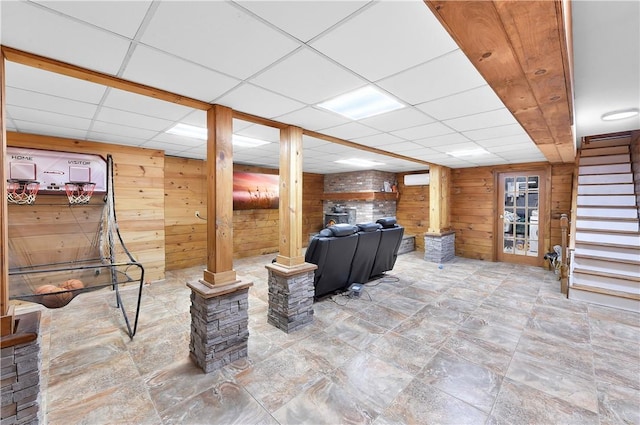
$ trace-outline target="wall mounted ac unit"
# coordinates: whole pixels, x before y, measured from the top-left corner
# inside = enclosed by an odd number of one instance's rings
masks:
[[[424,174],[408,174],[404,176],[404,183],[407,187],[408,186],[429,185],[430,177],[431,176],[428,173]]]

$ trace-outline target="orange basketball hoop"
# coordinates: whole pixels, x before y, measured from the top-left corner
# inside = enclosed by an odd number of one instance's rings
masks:
[[[66,182],[65,185],[65,190],[70,204],[88,204],[94,191],[96,184],[89,182]]]
[[[24,181],[9,179],[7,182],[7,201],[10,203],[22,205],[31,205],[35,202],[39,187],[39,182],[35,181]]]

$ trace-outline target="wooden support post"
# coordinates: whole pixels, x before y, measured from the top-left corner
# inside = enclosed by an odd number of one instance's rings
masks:
[[[280,228],[279,255],[275,258],[278,264],[287,267],[294,267],[304,264],[304,258],[302,254],[302,195],[303,181],[302,164],[303,160],[302,153],[302,128],[289,126],[280,130],[280,144],[279,209]]]
[[[207,245],[207,264],[202,283],[210,287],[217,285],[237,283],[236,273],[233,269],[233,149],[232,142],[233,124],[232,119],[233,113],[230,108],[214,104],[207,112],[208,139],[207,144]]]
[[[429,171],[430,176],[429,189],[429,203],[430,207],[429,218],[429,224],[428,233],[442,233],[451,230],[450,219],[450,207],[451,198],[450,189],[451,169],[447,167],[436,165],[431,165]]]
[[[561,226],[561,246],[560,269],[561,293],[568,297],[568,272],[567,249],[567,231],[569,226],[567,214],[561,214],[560,224]]]
[[[5,110],[6,106],[5,101],[6,97],[5,84],[5,61],[4,54],[0,51],[0,190],[2,198],[0,202],[0,304],[0,312],[2,317],[2,335],[13,329],[13,318],[9,311],[8,264],[8,219],[7,215],[8,211],[6,192],[6,172],[5,168],[6,148],[6,133]]]

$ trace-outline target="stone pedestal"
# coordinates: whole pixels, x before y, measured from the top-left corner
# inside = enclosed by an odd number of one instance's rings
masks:
[[[0,420],[2,424],[40,424],[40,389],[39,385],[40,377],[40,334],[39,330],[40,318],[40,311],[17,316],[18,324],[15,334],[2,337],[1,360],[1,392],[2,396]]]
[[[294,267],[287,267],[273,263],[266,266],[269,272],[268,282],[269,294],[268,323],[288,333],[292,332],[313,322],[314,272],[318,267],[314,264],[305,263]]]
[[[455,231],[447,231],[449,232],[435,233],[431,233],[429,232],[425,233],[425,252],[424,259],[427,261],[437,263],[443,263],[452,260],[455,256]]]
[[[206,373],[214,371],[236,360],[247,356],[248,330],[248,291],[252,283],[238,281],[233,283],[211,287],[201,282],[186,284],[192,289],[191,298],[191,323],[190,356],[195,363]]]

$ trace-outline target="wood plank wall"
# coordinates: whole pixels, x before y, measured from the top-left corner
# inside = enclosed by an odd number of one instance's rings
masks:
[[[399,196],[396,205],[396,216],[398,224],[405,226],[405,235],[415,235],[415,249],[424,251],[424,233],[428,231],[429,225],[429,186],[404,186],[404,172],[397,175]]]
[[[482,167],[456,169],[452,169],[452,202],[451,206],[452,226],[456,233],[455,237],[456,255],[462,257],[494,261],[495,255],[493,246],[494,242],[494,232],[497,216],[494,210],[494,203],[497,189],[494,182],[494,172],[509,172],[549,165],[544,163],[504,166]],[[544,244],[545,253],[550,251],[553,246],[561,243],[560,214],[565,213],[570,215],[573,164],[550,165],[550,178],[551,182],[550,199],[550,219],[547,224],[547,237]]]
[[[166,270],[173,270],[206,264],[206,223],[195,216],[197,210],[202,217],[207,218],[205,177],[206,167],[203,160],[165,157],[165,190],[166,210],[165,214],[166,254]],[[276,209],[234,210],[234,258],[240,258],[278,252],[279,228],[279,213]],[[308,234],[317,232],[322,228],[323,214],[322,209],[323,175],[305,173],[303,185],[303,219],[302,246],[308,246]],[[278,170],[236,164],[233,171],[272,174],[277,174]]]
[[[134,257],[145,266],[145,281],[153,281],[163,279],[165,270],[164,197],[164,155],[163,151],[77,140],[9,132],[6,137],[8,146],[103,155],[106,159],[107,154],[111,154],[114,160],[114,180],[116,212],[120,230],[126,245]],[[40,234],[44,237],[55,234],[55,230],[49,221],[38,224]],[[20,214],[9,212],[8,217],[10,226],[19,224]],[[38,201],[34,205],[26,207],[32,216],[38,216]],[[42,211],[43,214],[50,214],[50,211]]]

